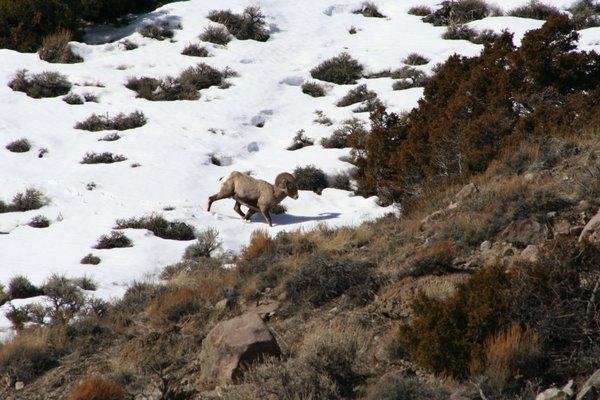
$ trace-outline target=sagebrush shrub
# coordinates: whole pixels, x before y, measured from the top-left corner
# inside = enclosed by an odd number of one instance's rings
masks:
[[[301,88],[303,93],[307,94],[313,97],[322,97],[326,95],[326,90],[324,86],[316,82],[306,82],[302,84]]]
[[[190,260],[211,257],[215,251],[217,251],[222,248],[222,243],[218,236],[218,231],[213,228],[209,228],[198,234],[197,242],[187,247],[184,254],[183,258]]]
[[[370,113],[376,111],[377,109],[384,108],[384,105],[378,97],[372,97],[364,101],[357,107],[352,110],[355,113],[369,112]]]
[[[408,10],[408,14],[418,16],[426,16],[432,14],[432,11],[430,7],[424,6],[413,6]]]
[[[339,128],[335,129],[331,136],[321,140],[321,145],[326,148],[341,148],[350,147],[352,142],[356,145],[360,138],[367,135],[368,133],[364,122],[357,118],[350,118],[352,119],[345,120]]]
[[[36,228],[46,228],[50,226],[50,222],[46,217],[42,215],[38,215],[38,216],[33,217],[28,224],[28,226]]]
[[[327,177],[324,172],[320,169],[313,165],[309,165],[305,167],[297,167],[294,171],[294,175],[296,178],[296,182],[298,189],[303,190],[310,190],[316,193],[320,194],[322,190],[328,187],[328,182]]]
[[[336,106],[341,107],[345,107],[350,105],[368,100],[373,99],[378,95],[373,91],[368,90],[366,84],[362,84],[352,89],[343,97],[336,103]]]
[[[68,95],[63,98],[63,101],[70,105],[81,105],[85,102],[82,96],[79,95],[74,93],[69,93]]]
[[[509,11],[508,15],[517,17],[544,20],[548,19],[551,15],[555,15],[561,13],[558,9],[552,6],[545,4],[538,0],[531,0],[525,5],[521,6]]]
[[[69,43],[72,39],[72,33],[64,28],[55,33],[45,37],[42,42],[42,46],[38,51],[39,59],[52,63],[78,63],[83,62],[83,58],[73,52]]]
[[[358,61],[354,59],[347,53],[341,53],[341,54],[325,61],[310,71],[313,78],[338,84],[352,84],[356,83],[356,80],[361,78],[363,70],[363,66]]]
[[[10,299],[28,298],[37,296],[41,294],[41,290],[31,283],[26,277],[22,276],[16,276],[10,280],[8,285],[7,294]]]
[[[489,5],[483,0],[460,0],[454,1],[442,1],[442,7],[430,14],[424,17],[423,21],[435,25],[433,26],[451,25],[464,24],[468,22],[485,18],[491,15],[501,15],[501,11],[496,8]]]
[[[359,348],[358,335],[353,330],[337,329],[332,328],[328,330],[321,330],[309,335],[304,340],[300,352],[300,358],[307,366],[315,371],[328,377],[335,383],[342,398],[350,398],[354,392],[355,387],[363,383],[366,377],[359,372],[358,354],[360,350]]]
[[[376,4],[372,3],[374,2],[367,1],[362,4],[359,8],[353,11],[354,14],[360,14],[364,16],[364,17],[385,18],[385,15],[380,12]]]
[[[221,45],[225,45],[231,41],[231,36],[227,29],[223,27],[219,26],[208,26],[203,32],[200,36],[201,40],[212,43]]]
[[[209,87],[223,85],[225,78],[232,76],[236,76],[236,73],[228,69],[220,71],[204,63],[199,63],[194,67],[190,67],[181,72],[178,77],[167,77],[161,80],[153,78],[144,77],[140,78],[130,78],[126,84],[127,88],[136,92],[138,98],[142,98],[153,101],[197,100],[200,96],[198,91]]]
[[[100,257],[96,256],[91,253],[89,253],[81,259],[80,263],[82,264],[91,265],[98,265],[101,261]]]
[[[19,70],[16,74],[8,84],[8,85],[12,90],[26,93],[29,97],[36,98],[40,98],[55,97],[67,94],[70,90],[72,85],[65,76],[57,72],[44,72],[28,76],[26,70]]]
[[[442,400],[448,398],[448,394],[439,389],[432,388],[427,385],[418,378],[414,376],[405,375],[398,373],[388,373],[383,376],[371,389],[368,394],[367,400]]]
[[[79,381],[69,393],[65,400],[124,400],[127,398],[126,393],[121,384],[111,379],[104,378],[96,375],[92,375]]]
[[[10,341],[0,344],[0,370],[9,380],[11,384],[20,381],[28,383],[47,371],[58,365],[57,354],[56,350],[49,341],[48,336],[45,332],[37,331],[20,333]]]
[[[337,384],[328,376],[316,371],[304,361],[294,358],[285,361],[270,359],[254,366],[244,374],[244,385],[235,385],[231,389],[236,398],[251,400],[263,399],[273,396],[278,399],[337,399],[341,397]]]
[[[286,149],[292,151],[300,149],[304,147],[310,146],[314,144],[314,140],[307,137],[304,130],[299,130],[301,131],[298,131],[293,139],[292,144]]]
[[[329,180],[329,187],[342,190],[351,191],[352,187],[349,173],[344,172],[333,175]]]
[[[80,311],[84,304],[85,298],[80,288],[64,276],[53,274],[44,284],[41,289],[43,293],[49,300],[51,304],[49,314],[53,321],[58,322],[66,322],[70,320]]]
[[[469,39],[472,43],[479,44],[490,44],[497,40],[500,36],[500,35],[489,29],[484,29],[484,30],[477,32],[474,37],[473,37]]]
[[[155,298],[164,291],[165,287],[146,282],[140,282],[136,281],[128,288],[122,298],[118,303],[119,309],[123,310],[124,313],[133,313],[141,311],[147,307],[151,300]]]
[[[210,54],[208,50],[203,46],[201,46],[197,44],[189,44],[183,49],[181,54],[184,55],[196,57],[206,57],[210,56]]]
[[[195,236],[193,227],[183,222],[177,221],[168,221],[160,215],[156,214],[152,214],[144,217],[116,220],[116,229],[146,229],[152,232],[156,236],[164,239],[179,240],[193,240]]]
[[[213,21],[224,25],[230,33],[234,35],[239,40],[245,40],[250,39],[263,42],[269,40],[269,34],[265,25],[265,18],[258,6],[250,6],[245,9],[242,14],[235,14],[228,10],[218,11],[214,10],[209,13],[208,18]]]
[[[12,198],[12,203],[6,206],[8,208],[3,212],[16,211],[22,212],[41,208],[46,204],[47,200],[41,191],[37,189],[33,188],[28,188],[25,192],[18,193]]]
[[[333,258],[322,254],[315,254],[290,275],[285,285],[288,294],[294,303],[301,304],[306,304],[316,307],[345,293],[356,304],[367,304],[373,297],[379,286],[379,280],[372,264],[344,257]]]
[[[86,103],[87,102],[98,102],[98,99],[96,95],[92,93],[83,93],[83,97]]]
[[[600,3],[596,0],[578,0],[570,6],[568,10],[572,15],[572,19],[575,25],[578,30],[587,28],[600,26]]]
[[[422,71],[416,68],[406,66],[401,68],[390,73],[390,78],[397,79],[392,86],[394,90],[401,90],[416,87],[422,87],[426,85],[430,78]]]
[[[31,145],[29,141],[25,138],[24,138],[11,142],[5,146],[6,149],[12,152],[17,153],[23,153],[27,152],[31,149]]]
[[[403,63],[408,65],[415,66],[424,65],[430,62],[430,59],[418,53],[411,53],[406,57],[404,58]]]
[[[123,233],[119,231],[113,231],[108,235],[102,235],[98,240],[94,248],[99,249],[106,249],[119,248],[132,247],[133,245],[132,241]]]
[[[170,39],[174,37],[174,29],[181,29],[181,25],[172,25],[167,22],[155,22],[157,23],[148,24],[141,27],[138,31],[142,36],[161,41],[166,39]]]
[[[327,116],[325,114],[322,110],[316,110],[314,113],[316,114],[316,118],[312,121],[326,126],[331,126],[334,122]]]
[[[105,130],[119,130],[119,131],[138,128],[146,124],[147,120],[144,114],[140,111],[136,111],[127,115],[123,113],[120,113],[112,118],[108,115],[100,115],[94,114],[84,121],[78,123],[73,127],[76,129],[85,130],[95,132]]]
[[[93,152],[88,152],[90,153],[86,153],[80,162],[82,164],[108,164],[125,161],[127,158],[121,155],[116,155],[110,152],[97,153]]]
[[[447,30],[443,33],[442,38],[449,40],[465,40],[472,41],[477,36],[477,32],[473,29],[466,25],[462,24],[453,24],[448,26]]]

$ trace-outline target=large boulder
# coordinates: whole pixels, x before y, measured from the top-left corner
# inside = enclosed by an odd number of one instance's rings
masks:
[[[579,237],[579,242],[583,242],[600,243],[600,209],[589,221],[584,227]]]
[[[577,395],[576,400],[595,400],[600,399],[600,369],[598,369],[583,385],[581,389]]]
[[[219,323],[211,330],[203,341],[200,357],[201,370],[204,379],[223,385],[239,382],[243,375],[244,369],[248,366],[260,362],[270,356],[276,357],[281,355],[281,351],[274,337],[267,326],[256,312],[249,312],[238,317]]]
[[[473,183],[468,183],[470,184],[465,185],[455,196],[454,198],[455,202],[460,203],[479,192],[479,188]]]
[[[511,222],[500,234],[500,238],[505,241],[520,246],[526,246],[530,244],[540,244],[546,239],[548,232],[547,227],[530,218],[525,219],[522,219]]]

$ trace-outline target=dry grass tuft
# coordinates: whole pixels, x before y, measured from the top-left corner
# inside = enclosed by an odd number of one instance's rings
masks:
[[[52,63],[78,63],[83,62],[83,58],[74,53],[71,48],[69,43],[72,39],[72,33],[64,28],[55,33],[47,36],[43,39],[42,46],[38,51],[39,59]]]
[[[79,381],[75,387],[71,391],[65,400],[122,400],[126,399],[126,393],[121,384],[111,379],[104,378],[96,375],[92,375]]]
[[[485,360],[483,369],[479,360],[473,360],[471,367],[471,374],[482,373],[488,377],[490,385],[496,390],[500,392],[509,388],[521,379],[536,375],[543,359],[539,333],[528,329],[524,329],[519,325],[515,323],[507,329],[499,332],[487,340],[485,344]]]
[[[266,230],[262,229],[256,229],[251,235],[249,244],[245,247],[243,249],[241,253],[241,258],[246,261],[249,261],[257,258],[263,254],[269,252],[273,250],[275,246],[275,242],[269,235]]]

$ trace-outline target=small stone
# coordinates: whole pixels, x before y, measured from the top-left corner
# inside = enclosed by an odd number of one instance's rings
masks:
[[[485,241],[481,243],[479,248],[482,252],[490,250],[492,246],[491,242],[488,240]]]
[[[521,253],[521,258],[526,261],[533,262],[531,263],[539,261],[540,255],[540,251],[539,246],[535,245],[528,245]]]
[[[215,304],[215,309],[219,310],[223,310],[227,308],[229,304],[229,300],[227,299],[223,299],[221,300]]]
[[[17,381],[15,384],[15,390],[17,390],[18,391],[23,389],[25,385],[22,381]]]
[[[548,218],[555,218],[557,216],[557,212],[555,211],[551,211],[546,214]]]
[[[571,226],[569,222],[565,220],[560,220],[555,224],[553,229],[555,233],[561,235],[565,235],[569,234],[569,233]]]
[[[526,182],[530,182],[534,180],[535,178],[535,174],[533,173],[526,173],[523,177]]]

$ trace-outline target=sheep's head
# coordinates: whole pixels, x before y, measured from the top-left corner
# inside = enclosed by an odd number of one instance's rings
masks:
[[[275,182],[275,186],[285,191],[286,195],[294,199],[298,199],[298,190],[296,182],[296,178],[290,173],[281,173],[276,177]]]

